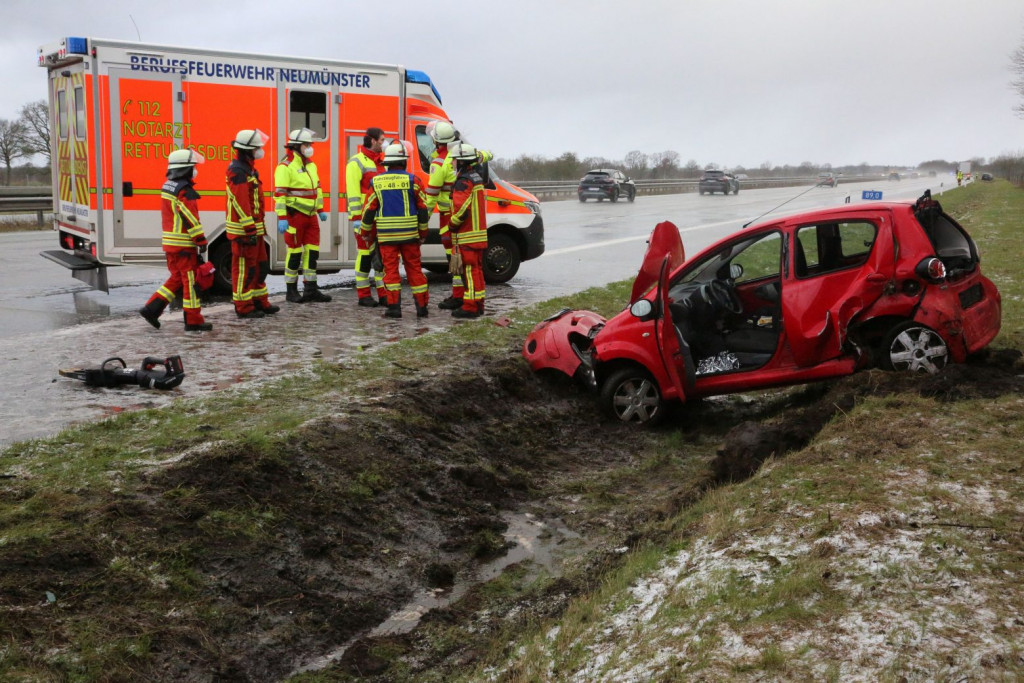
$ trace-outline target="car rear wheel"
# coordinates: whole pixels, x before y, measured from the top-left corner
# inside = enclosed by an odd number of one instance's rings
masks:
[[[619,197],[619,193],[617,189],[614,189],[611,194],[610,199],[611,202],[617,202]]]
[[[655,380],[644,370],[638,367],[626,367],[616,371],[605,380],[601,388],[600,396],[602,407],[608,415],[620,421],[650,426],[656,424],[662,420],[667,410],[665,401]]]
[[[586,198],[584,196],[580,196],[579,199],[579,200],[581,203],[585,203],[586,202]]]
[[[912,321],[906,321],[895,326],[884,336],[880,349],[881,363],[884,369],[908,372],[924,372],[935,374],[945,367],[949,359],[949,350],[941,336],[930,328]]]

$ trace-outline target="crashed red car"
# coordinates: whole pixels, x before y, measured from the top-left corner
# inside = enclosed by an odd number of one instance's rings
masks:
[[[741,230],[686,261],[678,229],[668,221],[655,226],[627,308],[608,321],[594,312],[563,310],[540,323],[526,338],[522,353],[535,371],[553,368],[598,389],[603,409],[623,422],[655,423],[665,415],[668,402],[808,382],[846,375],[873,365],[894,370],[933,373],[984,348],[1000,331],[1002,298],[993,283],[982,274],[977,247],[965,230],[927,192],[916,202],[848,205],[789,216]]]

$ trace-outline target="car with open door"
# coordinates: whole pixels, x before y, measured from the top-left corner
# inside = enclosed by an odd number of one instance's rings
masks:
[[[537,325],[524,342],[523,354],[534,371],[555,370],[576,378],[596,390],[607,413],[621,421],[653,424],[664,418],[669,402],[833,378],[873,366],[900,371],[936,373],[949,362],[961,362],[990,343],[1001,327],[1001,297],[995,285],[982,274],[977,247],[966,231],[927,193],[915,202],[846,205],[783,217],[733,233],[686,261],[678,228],[666,220],[655,227],[626,309],[609,320],[591,311],[562,310]]]

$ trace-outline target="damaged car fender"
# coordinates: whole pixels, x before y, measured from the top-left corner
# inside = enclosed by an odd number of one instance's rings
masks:
[[[524,342],[522,354],[535,372],[541,369],[553,369],[564,373],[570,377],[574,377],[582,364],[590,365],[589,351],[595,335],[603,328],[606,322],[604,317],[591,311],[563,309],[540,323],[531,331]]]

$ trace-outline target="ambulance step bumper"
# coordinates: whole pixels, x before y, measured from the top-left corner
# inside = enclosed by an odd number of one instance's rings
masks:
[[[95,261],[72,254],[62,250],[49,250],[40,252],[41,256],[72,271],[72,276],[93,288],[108,293],[109,289],[106,266]]]

